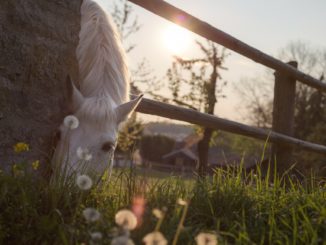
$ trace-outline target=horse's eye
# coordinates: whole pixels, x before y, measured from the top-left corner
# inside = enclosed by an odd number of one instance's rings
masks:
[[[115,146],[112,142],[105,142],[102,146],[102,148],[101,149],[106,152],[113,150],[114,150]]]

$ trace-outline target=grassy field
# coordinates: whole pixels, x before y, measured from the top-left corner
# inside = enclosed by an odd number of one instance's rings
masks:
[[[122,209],[131,209],[138,217],[138,226],[130,232],[130,238],[137,244],[141,244],[145,235],[159,229],[170,244],[196,244],[195,239],[198,233],[207,232],[215,234],[220,244],[326,244],[326,183],[312,177],[305,179],[302,183],[290,178],[284,186],[278,178],[270,179],[260,177],[259,170],[254,174],[244,174],[240,168],[224,170],[217,169],[213,175],[204,179],[186,179],[170,176],[162,178],[158,173],[140,173],[136,169],[116,170],[110,179],[97,186],[93,185],[89,190],[80,190],[74,181],[64,186],[49,186],[47,181],[21,171],[10,175],[0,174],[0,244],[111,244],[111,240],[124,233],[115,223],[115,214]],[[83,211],[88,207],[94,208],[100,213],[101,217],[93,222],[86,221]],[[158,218],[152,213],[153,209],[160,209],[163,217]],[[94,232],[100,232],[101,237],[95,237]]]

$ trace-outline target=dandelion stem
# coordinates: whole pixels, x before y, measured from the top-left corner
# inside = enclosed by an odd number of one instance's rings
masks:
[[[159,218],[157,223],[155,227],[155,230],[153,231],[159,231],[164,219],[165,215],[164,215],[160,218]]]
[[[173,240],[172,245],[176,245],[177,244],[178,238],[180,234],[182,229],[183,229],[183,225],[185,220],[188,209],[188,204],[187,202],[184,206],[183,212],[179,223],[177,229],[176,233]]]

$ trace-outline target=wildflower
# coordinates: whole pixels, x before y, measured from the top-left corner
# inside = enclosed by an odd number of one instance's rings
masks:
[[[89,190],[92,186],[93,183],[91,178],[89,176],[85,175],[79,175],[76,180],[76,183],[78,187],[82,190]]]
[[[91,160],[92,156],[92,155],[87,148],[81,149],[83,148],[79,147],[77,149],[77,154],[78,158],[82,160],[87,161]]]
[[[96,209],[92,208],[87,208],[82,212],[84,217],[86,220],[86,221],[90,222],[94,222],[98,220],[99,220],[101,215],[100,214]]]
[[[14,147],[14,151],[17,153],[28,151],[29,151],[29,145],[25,143],[21,142],[19,142],[15,144]]]
[[[129,211],[131,210],[123,209],[125,210],[120,210],[115,216],[115,222],[120,226],[124,228],[124,229],[131,230],[135,229],[137,225],[137,219],[133,212]]]
[[[162,211],[158,209],[153,209],[152,212],[154,216],[158,219],[162,219],[164,215]]]
[[[32,163],[32,167],[35,171],[36,170],[39,168],[40,162],[41,161],[37,160],[33,162]]]
[[[195,239],[197,243],[197,245],[216,245],[218,244],[217,237],[215,234],[209,233],[199,233],[196,237]]]
[[[162,234],[161,232],[156,231],[151,233],[150,233],[146,235],[143,239],[143,241],[145,244],[146,245],[165,245],[167,244],[167,240],[165,238]]]
[[[115,237],[111,242],[111,245],[134,245],[134,242],[126,236],[117,236],[119,237]]]
[[[65,127],[66,127],[72,130],[72,129],[76,129],[79,125],[79,121],[78,118],[73,115],[69,115],[64,118],[64,123]]]
[[[180,198],[178,198],[177,203],[182,206],[186,206],[188,203],[184,200]]]
[[[100,241],[101,240],[103,236],[101,232],[92,232],[90,235],[92,240],[95,241]]]

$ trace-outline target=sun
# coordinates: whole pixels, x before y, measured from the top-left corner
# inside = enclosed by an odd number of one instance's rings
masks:
[[[175,55],[180,55],[184,53],[189,47],[191,42],[191,36],[190,32],[176,25],[171,25],[166,29],[164,30],[163,35],[163,42],[166,47]]]

